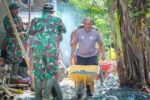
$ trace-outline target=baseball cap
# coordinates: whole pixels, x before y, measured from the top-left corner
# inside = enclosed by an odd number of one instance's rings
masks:
[[[14,3],[9,4],[9,9],[16,9],[20,8],[20,5],[19,4],[14,2]]]

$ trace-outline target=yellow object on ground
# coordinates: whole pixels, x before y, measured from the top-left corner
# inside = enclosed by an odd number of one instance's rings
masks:
[[[23,94],[25,92],[21,89],[19,89],[15,92],[18,94]]]
[[[86,65],[88,66],[84,65],[72,65],[71,67],[70,65],[69,74],[69,78],[75,82],[75,86],[76,92],[79,86],[80,82],[83,82],[83,91],[87,85],[87,83],[90,87],[91,91],[94,91],[94,81],[96,77],[99,72],[99,67],[95,65]]]

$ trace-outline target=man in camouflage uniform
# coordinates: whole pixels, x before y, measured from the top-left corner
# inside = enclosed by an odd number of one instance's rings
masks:
[[[9,18],[8,19],[8,15],[6,15],[3,20],[4,27],[6,32],[6,40],[5,38],[6,44],[6,48],[8,55],[7,59],[8,58],[11,62],[12,60],[13,65],[15,69],[14,71],[13,69],[13,75],[17,75],[18,73],[19,62],[21,62],[22,54],[21,55],[21,50],[20,48],[14,32],[12,26],[12,25]],[[16,27],[19,33],[23,31],[23,25],[22,20],[20,16],[18,16],[20,6],[16,3],[12,3],[9,5],[9,9],[13,18],[14,22],[16,25]]]
[[[58,57],[59,51],[58,47],[59,43],[62,39],[62,33],[66,33],[66,29],[61,19],[57,17],[52,15],[54,13],[53,6],[52,4],[48,3],[46,3],[43,8],[43,13],[41,17],[40,18],[36,18],[32,20],[30,29],[28,30],[28,34],[30,35],[34,35],[33,42],[31,45],[31,46],[33,50],[33,71],[35,75],[35,86],[36,96],[36,100],[49,100],[50,97],[49,97],[52,86],[55,80],[55,76],[58,72]],[[46,80],[45,87],[43,95],[42,94],[42,82],[45,78]]]

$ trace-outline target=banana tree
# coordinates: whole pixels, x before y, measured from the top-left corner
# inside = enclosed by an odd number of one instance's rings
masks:
[[[112,9],[115,14],[112,15],[112,20],[116,20],[114,21],[115,25],[115,29],[116,29],[113,36],[115,36],[115,41],[120,41],[118,42],[119,43],[115,42],[118,52],[118,57],[119,55],[118,62],[118,72],[120,81],[120,85],[123,86],[137,87],[141,89],[141,88],[145,90],[147,92],[149,92],[149,90],[147,86],[149,83],[149,67],[150,69],[149,59],[147,54],[150,52],[149,49],[150,48],[149,43],[149,33],[148,33],[146,25],[147,15],[149,12],[149,7],[150,1],[148,0],[113,0],[112,5],[113,5]],[[106,0],[104,1],[109,2],[109,0]]]

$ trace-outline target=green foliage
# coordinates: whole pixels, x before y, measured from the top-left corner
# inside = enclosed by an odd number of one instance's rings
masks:
[[[81,16],[76,16],[76,18],[76,19],[84,19],[85,16],[89,16],[93,18],[95,22],[95,26],[98,27],[102,35],[104,41],[104,45],[106,46],[110,46],[109,45],[112,41],[111,39],[111,42],[107,42],[110,40],[111,34],[112,33],[111,30],[111,26],[109,21],[108,18],[109,17],[107,11],[108,11],[106,5],[105,7],[105,3],[104,0],[70,0],[71,5],[75,7],[74,12],[75,13],[77,14],[75,15],[80,15]],[[77,18],[77,17],[79,17],[81,18]]]
[[[101,17],[106,15],[106,7],[103,5],[99,5],[104,1],[102,0],[96,0],[100,2],[95,3],[94,0],[70,0],[70,2],[74,7],[75,5],[75,10],[79,12],[82,17],[89,16],[90,16],[95,19],[96,18]]]
[[[107,23],[106,20],[102,19],[98,19],[94,22],[97,23],[95,25],[99,28],[101,33],[103,33],[103,38],[105,39],[110,38],[111,33],[111,29],[110,31],[111,27],[110,23]],[[106,42],[103,43],[108,44]]]

